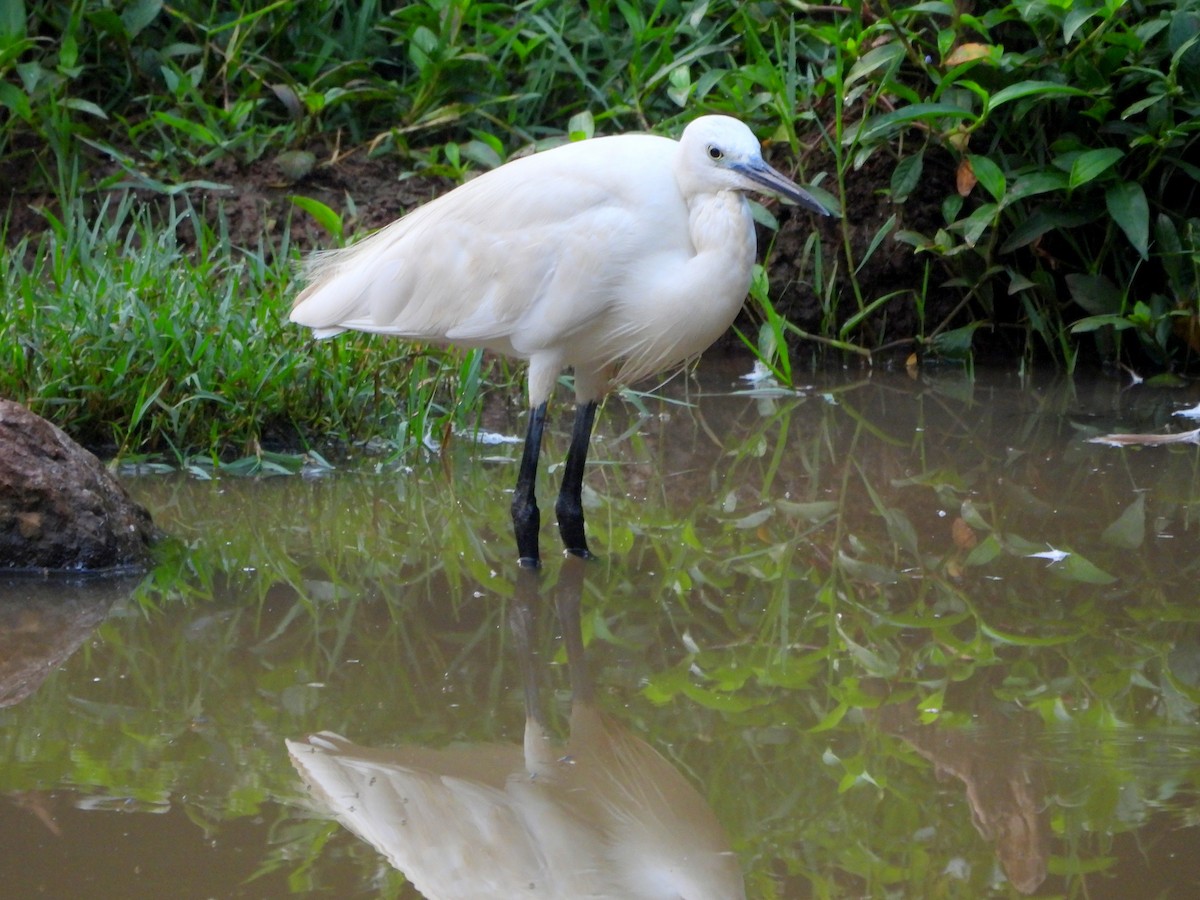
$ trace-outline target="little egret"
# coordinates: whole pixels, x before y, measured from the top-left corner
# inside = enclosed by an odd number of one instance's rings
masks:
[[[305,269],[306,284],[291,312],[291,320],[326,338],[349,329],[487,349],[528,361],[529,422],[511,510],[521,566],[538,567],[540,515],[535,496],[535,479],[548,401],[560,370],[573,368],[577,409],[556,509],[560,534],[569,554],[589,558],[581,497],[583,472],[597,404],[610,389],[660,372],[702,352],[731,325],[748,292],[756,251],[755,229],[745,193],[777,195],[823,216],[830,210],[762,159],[759,142],[743,122],[724,116],[703,116],[688,124],[679,141],[637,133],[575,142],[509,162],[428,203],[350,248],[313,255]]]

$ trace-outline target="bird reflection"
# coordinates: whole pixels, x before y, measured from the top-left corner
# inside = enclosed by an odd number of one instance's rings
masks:
[[[524,745],[492,744],[437,750],[423,748],[377,749],[358,746],[328,731],[286,743],[293,762],[315,798],[346,827],[374,846],[429,900],[526,897],[690,900],[744,898],[742,873],[723,830],[703,798],[664,757],[596,707],[584,655],[579,611],[585,561],[568,557],[555,592],[566,647],[572,690],[569,738],[563,746],[552,740],[542,719],[531,637],[533,609],[539,599],[537,571],[523,568],[511,622],[525,683],[526,720]]]

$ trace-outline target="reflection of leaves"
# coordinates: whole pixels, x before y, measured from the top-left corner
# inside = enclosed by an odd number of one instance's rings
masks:
[[[1114,576],[1104,571],[1082,556],[1073,552],[1062,561],[1051,566],[1051,571],[1058,576],[1070,581],[1100,585],[1111,584],[1117,580]]]
[[[846,575],[855,580],[878,584],[896,584],[901,580],[899,574],[892,568],[876,563],[856,559],[843,552],[839,552],[837,558],[839,564]]]
[[[816,522],[824,520],[837,512],[838,504],[833,501],[815,501],[802,503],[781,499],[775,501],[775,505],[783,513],[808,522]]]
[[[874,677],[885,678],[892,678],[898,671],[897,660],[894,651],[886,644],[880,644],[875,651],[852,640],[845,632],[839,623],[838,632],[844,642],[847,650],[866,673]]]
[[[1118,723],[1144,737],[1168,724],[1191,723],[1200,700],[1194,586],[1194,475],[1192,454],[1123,454],[1121,468],[1096,469],[1096,450],[1064,438],[1064,413],[1078,408],[1080,393],[1071,384],[1010,393],[957,375],[951,392],[926,380],[911,386],[877,372],[849,403],[780,402],[768,414],[740,399],[733,409],[751,423],[737,432],[705,401],[705,429],[682,461],[693,412],[672,406],[669,426],[650,417],[632,439],[605,443],[605,464],[588,468],[599,500],[588,520],[601,560],[588,566],[586,628],[601,701],[679,759],[707,791],[744,854],[755,896],[840,895],[848,878],[861,881],[863,896],[940,896],[947,888],[941,860],[962,856],[974,872],[962,895],[999,896],[984,880],[994,865],[987,847],[964,846],[965,810],[909,752],[864,733],[862,709],[903,698],[940,720],[969,719],[981,702],[1025,707],[1071,736],[1091,726],[1108,736]],[[366,738],[418,740],[490,740],[520,727],[519,675],[505,661],[502,610],[513,589],[509,513],[497,489],[510,475],[460,442],[444,451],[446,469],[420,465],[398,477],[346,470],[323,480],[284,479],[200,484],[142,481],[140,491],[185,546],[173,574],[161,570],[140,615],[112,618],[91,651],[49,682],[35,705],[13,710],[0,734],[0,774],[112,785],[136,783],[183,798],[212,822],[243,814],[240,797],[277,796],[292,777],[271,736],[344,722]],[[1135,825],[1117,818],[1115,797],[1129,785],[1146,797],[1166,797],[1179,772],[1131,770],[1129,747],[1107,748],[1103,767],[1051,770],[1048,798],[1071,849],[1051,864],[1060,869],[1104,868],[1105,841]],[[802,845],[815,861],[810,886],[778,882]],[[946,537],[958,514],[979,539],[959,572],[950,567],[966,550]],[[558,547],[546,523],[544,581],[553,585]],[[1165,542],[1144,526],[1147,517],[1166,520],[1178,539]],[[1024,557],[1053,546],[1071,549],[1059,564]],[[319,875],[338,862],[315,850],[310,865]],[[617,435],[623,407],[613,400],[605,420]],[[562,455],[567,438],[549,434],[547,454]],[[366,851],[357,859],[369,877],[379,862]],[[217,776],[203,765],[208,758],[230,759]],[[914,848],[913,833],[933,822],[938,826]],[[5,765],[19,751],[38,768]],[[164,724],[162,709],[186,710]]]
[[[1127,507],[1117,519],[1105,529],[1101,536],[1102,540],[1115,547],[1131,550],[1142,546],[1145,535],[1145,494],[1138,494],[1134,502]]]
[[[903,510],[885,503],[869,481],[864,478],[864,484],[878,513],[882,516],[886,523],[889,537],[893,543],[913,557],[918,556],[917,534],[910,520]]]
[[[978,542],[968,555],[965,562],[970,566],[982,566],[991,562],[1003,553],[1003,547],[995,534],[988,534],[982,541]]]
[[[1049,873],[1056,875],[1081,875],[1107,871],[1115,867],[1119,861],[1116,857],[1108,856],[1097,857],[1086,860],[1075,858],[1067,858],[1052,856],[1048,861],[1047,869]]]
[[[990,637],[1003,643],[1015,646],[1030,647],[1050,647],[1072,642],[1078,639],[1078,635],[1074,634],[1046,636],[1034,636],[1014,633],[981,623],[981,630]]]

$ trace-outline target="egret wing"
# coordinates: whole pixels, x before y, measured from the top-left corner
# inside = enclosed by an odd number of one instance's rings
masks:
[[[582,327],[611,303],[618,283],[660,223],[645,222],[646,203],[661,207],[660,194],[671,200],[670,178],[663,179],[675,143],[658,137],[626,137],[577,143],[513,162],[480,177],[423,206],[352,248],[316,256],[309,269],[310,286],[298,297],[291,319],[326,334],[351,329],[490,347],[525,357]]]

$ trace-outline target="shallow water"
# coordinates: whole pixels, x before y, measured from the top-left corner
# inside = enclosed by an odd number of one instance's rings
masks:
[[[677,379],[655,395],[612,399],[601,413],[585,499],[595,560],[576,578],[559,557],[552,523],[543,525],[544,569],[536,586],[519,582],[506,509],[520,444],[453,438],[439,459],[407,470],[366,455],[329,473],[264,479],[126,476],[131,489],[173,538],[158,569],[141,584],[6,583],[0,615],[0,893],[4,896],[180,897],[419,896],[396,865],[418,883],[498,877],[548,831],[570,837],[578,859],[625,846],[592,896],[634,896],[631,884],[726,856],[699,853],[718,844],[733,852],[749,897],[1198,897],[1200,798],[1200,457],[1195,446],[1119,449],[1086,442],[1094,434],[1188,428],[1170,413],[1198,402],[1195,392],[980,372],[819,374],[799,392],[747,392],[743,362],[708,362],[698,380]],[[415,775],[451,774],[506,822],[504,849],[473,832],[465,857],[453,849],[454,798],[437,798],[431,822],[335,787],[325,802],[311,772],[300,778],[283,743],[323,729],[388,753],[372,759],[371,777],[410,798]],[[556,607],[579,595],[588,689],[567,664]],[[535,680],[551,741],[538,767],[524,761],[525,685]],[[606,795],[654,796],[627,814],[654,823],[623,844],[602,820]],[[489,433],[520,435],[524,418],[498,401],[481,423]],[[562,459],[570,422],[562,403],[542,459]],[[567,891],[544,867],[531,877],[543,897]],[[640,762],[623,773],[609,744],[633,747]],[[559,473],[552,469],[539,490],[548,521]],[[585,877],[539,844],[556,877]],[[377,848],[331,819],[331,807],[354,796],[341,815]],[[441,849],[416,847],[433,832]]]

